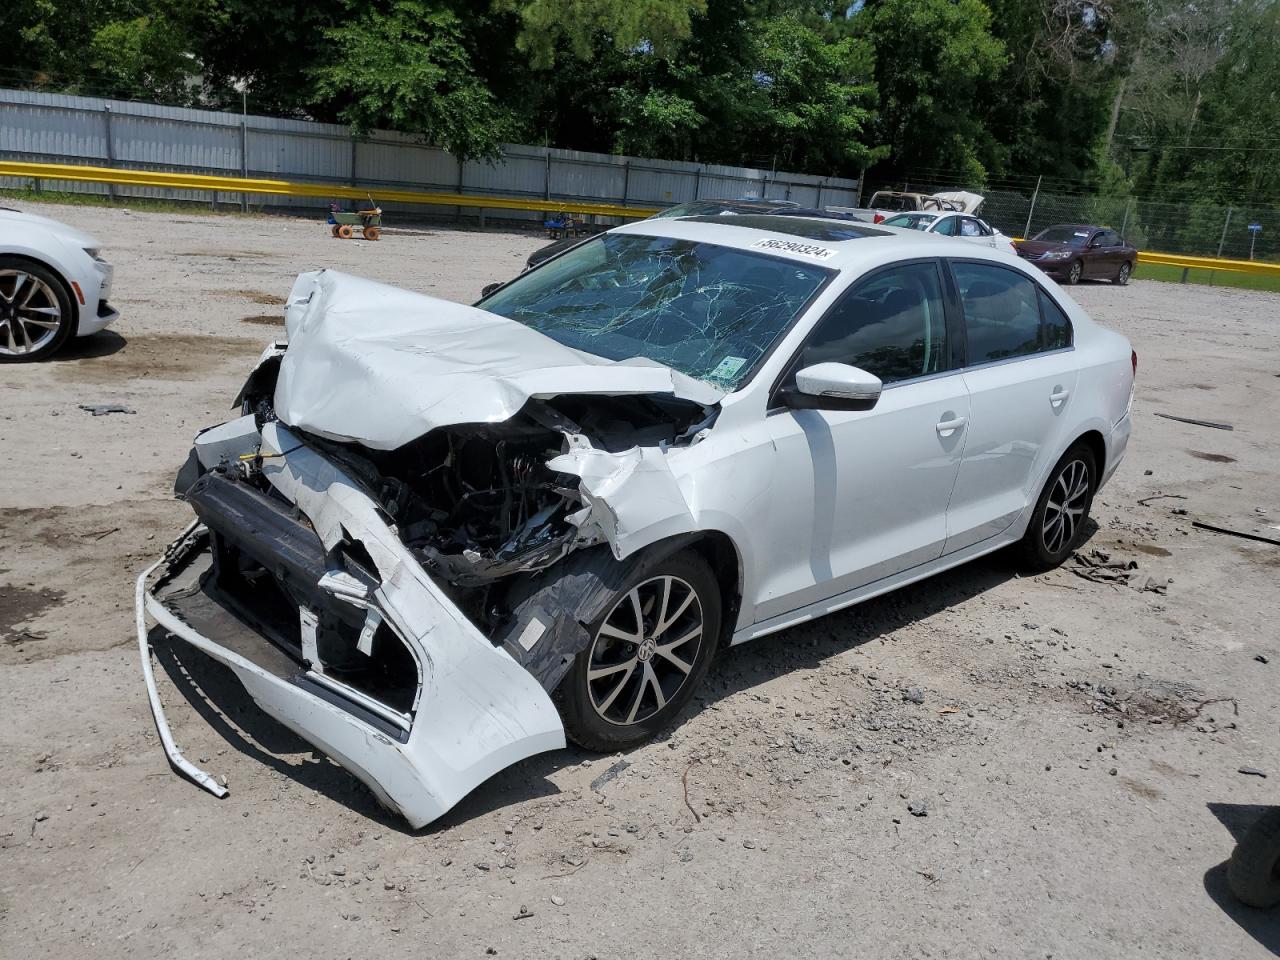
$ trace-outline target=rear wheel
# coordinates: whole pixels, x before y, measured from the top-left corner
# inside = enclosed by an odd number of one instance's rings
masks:
[[[1083,267],[1081,261],[1077,260],[1069,267],[1065,282],[1069,285],[1077,285],[1081,280],[1083,273]]]
[[[381,231],[379,227],[370,225],[372,226],[367,226],[362,229],[362,238],[369,241],[376,241],[380,239]]]
[[[556,692],[566,732],[573,741],[588,749],[610,752],[644,743],[670,724],[687,704],[711,664],[720,630],[721,600],[717,581],[704,560],[692,552],[680,552],[642,571],[621,586],[601,617],[589,626],[594,640],[580,653]]]
[[[1128,284],[1131,275],[1132,267],[1126,260],[1121,266],[1116,277],[1112,283],[1123,286]]]
[[[74,333],[75,319],[69,293],[59,277],[46,267],[17,257],[0,256],[0,362],[32,362],[44,360],[58,350]]]
[[[1060,565],[1070,554],[1080,540],[1088,517],[1097,483],[1097,468],[1092,450],[1082,442],[1072,446],[1053,468],[1039,498],[1027,529],[1018,547],[1023,567],[1035,572],[1042,572]]]

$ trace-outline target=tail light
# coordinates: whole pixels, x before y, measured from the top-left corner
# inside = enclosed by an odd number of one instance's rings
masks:
[[[873,223],[878,224],[884,221],[887,218],[883,215],[878,213],[873,216]]]

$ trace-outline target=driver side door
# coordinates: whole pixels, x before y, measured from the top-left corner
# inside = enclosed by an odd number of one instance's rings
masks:
[[[857,366],[879,377],[885,387],[873,409],[857,411],[793,409],[774,403],[765,424],[776,451],[776,471],[766,510],[759,515],[771,551],[756,600],[755,617],[757,623],[845,592],[940,557],[946,538],[946,510],[959,468],[967,434],[969,396],[957,364],[957,318],[948,316],[941,266],[933,259],[890,265],[859,281],[820,319],[787,368],[773,394],[794,383],[796,370],[829,360]]]

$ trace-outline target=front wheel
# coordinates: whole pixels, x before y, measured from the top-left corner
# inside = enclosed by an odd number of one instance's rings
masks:
[[[685,707],[710,666],[718,640],[721,616],[721,597],[715,576],[701,557],[686,550],[641,571],[621,585],[605,608],[606,612],[589,626],[593,641],[578,656],[556,692],[566,732],[575,743],[592,750],[611,752],[639,745],[666,728]]]
[[[34,362],[44,360],[58,350],[73,334],[76,322],[70,297],[59,276],[44,266],[18,257],[0,256],[0,363]]]
[[[1083,267],[1081,261],[1078,260],[1071,264],[1066,277],[1066,281],[1068,285],[1078,285],[1083,275]]]
[[[1023,566],[1033,572],[1043,572],[1058,566],[1067,558],[1080,540],[1088,517],[1097,483],[1097,467],[1091,450],[1085,443],[1077,443],[1069,449],[1053,468],[1038,500],[1027,529],[1018,547]]]
[[[1126,260],[1121,266],[1116,277],[1113,281],[1115,285],[1123,286],[1128,284],[1131,275],[1132,267]]]

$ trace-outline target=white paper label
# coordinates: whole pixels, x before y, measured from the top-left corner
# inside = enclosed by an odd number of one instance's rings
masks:
[[[798,241],[789,241],[771,238],[764,238],[753,243],[752,248],[775,250],[801,255],[820,260],[826,260],[837,252],[833,249]]]

